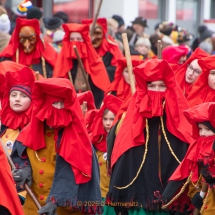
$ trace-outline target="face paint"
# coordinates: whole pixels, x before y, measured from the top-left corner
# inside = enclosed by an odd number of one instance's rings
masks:
[[[35,48],[37,40],[36,35],[36,33],[33,27],[27,26],[25,26],[21,28],[19,34],[19,39],[20,43],[22,46],[25,53],[28,54],[32,52]]]
[[[98,25],[97,25],[94,30],[92,38],[92,43],[94,47],[94,48],[98,48],[101,44],[103,40],[103,33],[102,28]]]

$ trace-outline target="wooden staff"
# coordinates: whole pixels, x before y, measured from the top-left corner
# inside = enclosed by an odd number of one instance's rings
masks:
[[[75,44],[73,47],[76,55],[77,57],[78,62],[80,66],[84,80],[86,84],[87,90],[91,91],[91,90],[88,80],[86,76],[86,71],[85,70],[81,59],[77,48]]]
[[[127,34],[125,33],[122,34],[122,39],[125,52],[125,54],[127,65],[130,81],[130,85],[132,94],[133,95],[136,90],[135,87],[135,82],[133,74],[132,63],[131,59],[129,46],[127,36]]]
[[[158,59],[162,59],[162,45],[161,40],[158,40],[158,48],[157,46],[158,52]]]
[[[39,78],[39,71],[34,72],[36,73],[36,79],[38,82]]]
[[[85,100],[82,105],[82,110],[84,117],[87,111],[87,102]]]
[[[91,38],[93,35],[95,27],[99,14],[103,0],[100,0],[96,13],[94,18],[93,21],[90,32]]]
[[[32,191],[27,184],[26,182],[24,185],[24,187],[25,189],[29,195],[32,199],[38,209],[42,208],[41,207],[40,203],[38,201]],[[3,149],[10,165],[12,169],[16,169],[16,168],[6,147],[3,143],[1,139],[0,140],[1,144],[3,147]]]
[[[201,191],[206,193],[207,195],[208,189],[208,184],[207,183],[203,183],[202,188],[202,190]],[[195,207],[193,214],[194,215],[199,215],[200,214],[200,210],[196,208]]]

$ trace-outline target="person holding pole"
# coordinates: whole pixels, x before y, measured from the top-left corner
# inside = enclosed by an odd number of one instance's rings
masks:
[[[119,130],[111,130],[107,139],[108,145],[114,145],[108,152],[108,157],[110,157],[109,164],[111,168],[111,178],[109,188],[106,199],[106,205],[114,207],[117,215],[122,214],[142,215],[151,214],[157,215],[170,214],[168,211],[161,210],[160,203],[155,203],[156,198],[153,193],[156,191],[163,191],[167,184],[169,178],[183,159],[188,147],[188,143],[194,142],[191,136],[191,126],[184,116],[183,111],[189,107],[187,102],[180,89],[175,81],[173,70],[166,61],[159,59],[150,59],[142,64],[134,68],[134,72],[136,83],[136,91],[132,97],[127,111],[123,121]]]
[[[86,128],[78,99],[74,88],[72,84],[68,79],[60,78],[53,78],[36,81],[32,92],[33,108],[31,121],[19,135],[17,139],[16,143],[21,145],[26,152],[26,155],[29,160],[32,171],[32,183],[31,188],[42,207],[38,210],[29,195],[26,196],[26,200],[24,206],[24,213],[32,215],[45,214],[54,215],[55,211],[59,215],[74,215],[102,213],[101,193],[99,183],[99,169],[97,159],[87,134]],[[22,158],[24,165],[25,163],[24,156]]]
[[[104,96],[104,92],[109,86],[110,82],[103,63],[91,44],[89,32],[89,26],[81,24],[71,23],[73,24],[62,24],[66,34],[63,40],[63,46],[56,63],[53,76],[58,77],[69,78],[72,82],[77,92],[83,92],[89,90],[91,90],[94,96],[96,107],[100,107],[102,101]],[[86,88],[90,85],[90,89]],[[74,50],[74,46],[76,47]]]

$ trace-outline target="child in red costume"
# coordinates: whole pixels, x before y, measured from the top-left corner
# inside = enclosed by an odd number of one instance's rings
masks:
[[[214,196],[215,192],[213,187],[215,183],[215,169],[214,165],[215,151],[214,143],[215,137],[215,123],[214,119],[215,107],[215,103],[204,103],[193,107],[185,111],[184,113],[187,118],[193,125],[193,131],[192,135],[198,140],[195,143],[191,144],[184,159],[170,178],[169,183],[164,192],[162,198],[163,208],[169,208],[173,210],[183,212],[185,208],[189,210],[187,211],[192,211],[195,206],[198,210],[202,210],[201,214],[205,215],[209,215],[214,214],[215,210],[214,202],[215,202]],[[206,193],[202,191],[203,181],[205,184],[204,180],[210,186],[208,192]],[[203,200],[205,196],[204,205]],[[190,199],[192,200],[192,205],[190,200]]]
[[[105,198],[108,191],[110,179],[110,176],[108,175],[107,164],[106,166],[107,158],[107,149],[108,147],[106,139],[111,128],[116,114],[122,103],[122,101],[114,96],[112,95],[107,95],[104,99],[103,104],[99,111],[95,114],[92,124],[91,129],[92,134],[89,134],[92,143],[96,151],[100,169],[100,184],[102,196],[103,201],[105,202]],[[112,208],[105,206],[104,209],[103,215],[115,214]]]

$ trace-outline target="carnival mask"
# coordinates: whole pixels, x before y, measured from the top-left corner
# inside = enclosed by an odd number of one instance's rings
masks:
[[[22,46],[25,53],[28,54],[32,52],[35,48],[37,40],[36,35],[36,33],[33,27],[29,26],[25,26],[21,28],[19,34],[19,41]]]
[[[103,40],[103,32],[101,27],[97,25],[94,30],[92,38],[92,43],[94,47],[94,48],[98,48],[101,44]]]

